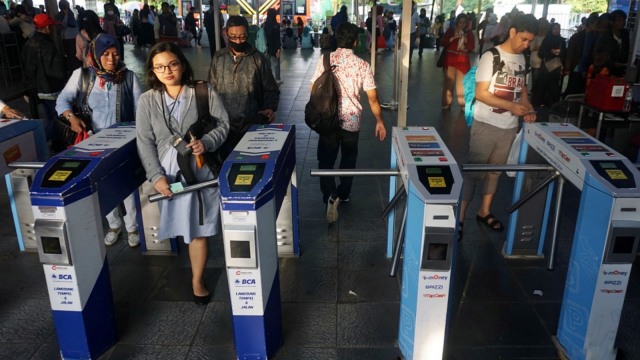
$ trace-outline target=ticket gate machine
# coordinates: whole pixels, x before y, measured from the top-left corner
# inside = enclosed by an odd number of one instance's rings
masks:
[[[452,266],[458,228],[458,208],[462,185],[462,175],[455,160],[436,131],[429,127],[394,127],[392,139],[391,168],[398,168],[407,194],[406,219],[399,333],[399,347],[406,359],[435,359],[443,357],[447,323],[447,311],[450,298],[449,293],[452,281]],[[390,213],[389,220],[388,249],[391,249],[393,240],[394,216]],[[396,177],[391,177],[390,182],[390,198],[394,197],[396,190]]]
[[[526,145],[540,154],[568,180],[582,192],[559,321],[557,340],[560,349],[569,360],[584,359],[603,360],[616,358],[615,340],[633,262],[636,256],[640,239],[640,173],[628,159],[570,124],[528,123],[524,127]]]
[[[10,204],[19,245],[21,251],[30,250],[36,251],[36,244],[33,226],[34,222],[29,195],[29,189],[36,170],[27,169],[11,170],[7,164],[14,162],[28,162],[47,161],[48,153],[43,125],[41,120],[13,120],[1,119],[0,124],[0,153],[2,157],[0,161],[0,174],[4,175],[8,191]]]
[[[103,130],[84,141],[50,159],[36,175],[31,188],[31,197],[39,257],[44,269],[62,359],[95,359],[116,342],[115,313],[101,219],[127,196],[135,191],[145,179],[145,174],[137,154],[134,126],[121,126]]]
[[[295,177],[295,127],[291,125],[268,125],[252,126],[224,163],[220,173],[219,182],[220,187],[225,258],[233,316],[235,346],[238,359],[260,360],[269,358],[277,351],[282,341],[281,307],[278,262],[278,247],[285,245],[289,255],[299,255],[297,191]]]

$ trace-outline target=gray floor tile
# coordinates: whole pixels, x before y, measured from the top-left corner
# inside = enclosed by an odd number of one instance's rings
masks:
[[[356,303],[354,304],[338,304],[337,337],[337,343],[338,347],[393,347],[396,343],[398,331],[398,321],[399,307],[397,303]]]

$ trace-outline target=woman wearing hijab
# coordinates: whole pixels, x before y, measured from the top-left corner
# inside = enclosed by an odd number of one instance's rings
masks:
[[[74,103],[81,103],[83,98],[87,95],[87,104],[91,111],[91,123],[93,132],[98,132],[119,122],[135,122],[136,105],[141,94],[140,82],[132,71],[127,69],[120,55],[120,44],[116,38],[106,33],[99,33],[90,44],[86,60],[87,68],[80,68],[75,70],[57,99],[56,111],[68,120],[73,131],[79,133],[85,130],[85,124],[74,113],[72,109]],[[128,235],[128,243],[130,247],[136,247],[140,243],[136,219],[136,210],[134,196],[130,195],[124,201],[126,212],[124,222]],[[106,216],[110,228],[104,239],[106,245],[113,245],[118,239],[121,232],[122,222],[118,206]],[[89,77],[88,94],[83,94],[81,83],[84,77]]]
[[[225,142],[229,129],[229,120],[221,98],[211,85],[205,83],[209,107],[209,114],[217,120],[217,125],[211,129],[200,127],[200,133],[190,130],[199,124],[192,68],[179,47],[174,42],[161,42],[151,48],[145,66],[149,90],[141,96],[136,116],[137,122],[137,142],[138,150],[147,178],[158,192],[166,196],[173,196],[170,184],[182,182],[186,186],[185,176],[195,178],[195,182],[201,182],[215,178],[208,166],[197,166],[197,157],[213,152]],[[160,220],[159,237],[166,238],[181,236],[188,245],[192,272],[193,299],[196,304],[203,305],[208,303],[211,295],[205,286],[203,276],[207,258],[207,237],[215,235],[220,231],[219,221],[220,209],[218,188],[208,187],[195,192],[184,194],[160,203]],[[182,142],[192,152],[180,154],[172,144],[177,137],[182,137]]]
[[[442,39],[441,44],[446,52],[443,61],[443,69],[445,77],[443,86],[442,101],[443,109],[448,110],[451,106],[453,99],[453,88],[455,87],[459,106],[463,108],[465,104],[464,100],[463,81],[464,75],[470,70],[470,66],[469,52],[474,50],[475,44],[474,36],[472,31],[468,30],[468,18],[466,14],[459,14],[455,21],[455,25],[447,30]]]
[[[542,63],[537,80],[533,83],[533,91],[532,104],[535,106],[541,106],[550,107],[560,100],[562,71],[566,49],[565,39],[560,36],[560,23],[553,23],[548,33],[543,40],[538,52],[539,57],[542,59]]]

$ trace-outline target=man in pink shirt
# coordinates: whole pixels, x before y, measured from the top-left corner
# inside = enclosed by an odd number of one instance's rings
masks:
[[[320,135],[317,152],[317,156],[320,169],[333,169],[339,151],[341,152],[340,169],[352,169],[356,167],[356,161],[358,150],[358,140],[361,121],[362,107],[360,103],[360,91],[364,90],[367,96],[371,110],[376,120],[375,135],[381,142],[386,136],[386,131],[382,117],[373,75],[369,64],[354,54],[352,50],[357,40],[358,30],[356,24],[344,23],[335,32],[338,49],[330,54],[330,64],[334,66],[333,73],[338,84],[340,130],[328,135]],[[320,185],[323,196],[323,200],[327,205],[327,221],[331,224],[338,220],[338,206],[340,202],[348,202],[353,181],[353,177],[340,177],[340,184],[336,186],[335,178],[331,177],[320,177]],[[312,84],[324,72],[324,63],[320,61],[311,80]]]

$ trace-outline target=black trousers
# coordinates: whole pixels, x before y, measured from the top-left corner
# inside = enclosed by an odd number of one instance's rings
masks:
[[[358,144],[359,132],[352,132],[341,129],[336,132],[329,135],[320,135],[318,143],[317,152],[318,165],[319,169],[333,169],[338,156],[339,150],[341,154],[339,169],[354,169],[356,166],[356,162],[358,151]],[[336,185],[335,177],[320,177],[320,186],[325,204],[331,195],[335,195],[342,199],[349,198],[353,181],[353,177],[345,176],[341,176],[339,185]]]

